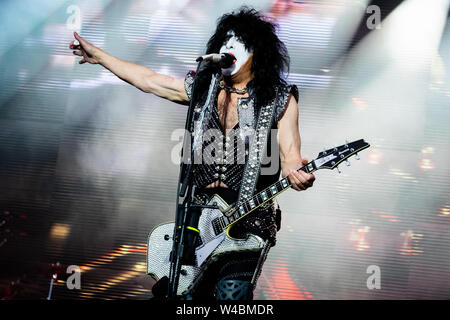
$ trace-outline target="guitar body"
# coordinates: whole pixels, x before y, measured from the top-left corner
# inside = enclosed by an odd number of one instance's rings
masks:
[[[190,286],[193,285],[196,279],[211,259],[219,255],[230,252],[249,251],[259,251],[264,247],[264,243],[263,239],[256,235],[248,234],[246,239],[237,239],[233,238],[229,235],[229,231],[232,225],[229,226],[220,233],[215,232],[212,221],[224,215],[220,209],[214,209],[204,208],[199,220],[198,229],[200,233],[201,244],[195,250],[197,266],[183,265],[178,287],[177,294],[180,295],[187,292]],[[165,276],[169,276],[170,264],[169,258],[173,243],[172,236],[174,229],[174,223],[166,223],[156,227],[149,235],[148,239],[147,258],[147,273],[158,280]],[[229,206],[219,195],[215,195],[209,200],[208,205],[216,205],[220,208],[226,208]]]

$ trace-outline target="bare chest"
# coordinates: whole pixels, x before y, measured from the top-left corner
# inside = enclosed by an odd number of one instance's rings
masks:
[[[238,111],[238,99],[248,97],[245,95],[239,95],[232,93],[228,93],[223,90],[218,94],[217,109],[218,113],[220,122],[221,123],[221,127],[227,130],[232,129],[235,127],[239,120]]]

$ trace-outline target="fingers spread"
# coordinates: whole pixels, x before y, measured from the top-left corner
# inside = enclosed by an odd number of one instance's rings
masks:
[[[75,51],[73,51],[73,54],[79,56],[83,56],[82,52],[79,50]]]

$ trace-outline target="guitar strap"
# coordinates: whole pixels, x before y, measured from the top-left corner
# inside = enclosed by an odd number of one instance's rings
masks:
[[[266,149],[267,141],[274,117],[277,98],[274,98],[270,103],[260,108],[257,121],[255,133],[250,139],[248,160],[244,170],[243,176],[239,192],[237,203],[238,204],[252,197],[255,191],[260,172],[262,157]],[[224,213],[226,216],[230,216],[234,212],[231,210]]]

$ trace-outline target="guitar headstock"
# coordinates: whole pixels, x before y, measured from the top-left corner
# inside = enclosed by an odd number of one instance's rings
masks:
[[[347,159],[354,155],[355,155],[357,160],[359,160],[358,152],[367,148],[370,146],[364,139],[360,139],[352,142],[349,142],[343,145],[320,152],[318,156],[314,161],[315,165],[317,169],[333,169],[337,168],[340,163],[345,160],[349,166],[349,163]]]

